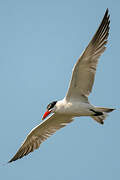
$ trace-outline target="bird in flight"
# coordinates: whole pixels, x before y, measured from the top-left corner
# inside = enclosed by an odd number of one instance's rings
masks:
[[[96,121],[101,124],[103,124],[106,117],[107,117],[108,113],[113,111],[115,109],[111,108],[97,107],[90,104],[89,99],[88,101],[88,96],[91,92],[94,81],[96,70],[99,58],[104,51],[105,51],[109,33],[110,17],[109,13],[107,9],[100,25],[89,44],[78,59],[74,67],[72,72],[72,76],[66,96],[62,100],[58,101],[54,101],[47,106],[47,109],[42,119],[43,120],[37,127],[33,128],[31,132],[30,132],[17,152],[14,156],[8,163],[15,161],[29,154],[29,153],[34,151],[34,150],[39,148],[40,144],[57,131],[73,121],[75,117],[85,116],[89,116]],[[47,115],[51,114],[51,116]]]

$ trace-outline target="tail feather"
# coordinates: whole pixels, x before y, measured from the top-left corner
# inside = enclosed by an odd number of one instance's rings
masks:
[[[113,111],[114,110],[116,109],[112,108],[99,107],[94,108],[98,111],[103,112],[104,112],[108,113]]]
[[[102,114],[104,115],[98,116],[91,116],[94,120],[101,124],[104,124],[104,121],[108,115],[107,114],[107,113]]]
[[[90,116],[96,121],[101,124],[104,124],[104,121],[108,115],[108,113],[112,112],[112,111],[116,109],[111,108],[97,107],[96,106],[94,110],[97,114],[97,111],[99,115],[100,112],[103,114],[101,115],[96,116],[98,115],[95,114],[95,116],[93,115],[94,116]]]

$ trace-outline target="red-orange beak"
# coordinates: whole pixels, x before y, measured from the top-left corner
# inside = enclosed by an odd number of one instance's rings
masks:
[[[44,113],[44,114],[42,118],[42,120],[43,120],[52,112],[48,110]]]

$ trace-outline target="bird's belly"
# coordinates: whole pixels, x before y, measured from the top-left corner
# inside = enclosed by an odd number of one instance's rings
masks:
[[[57,112],[61,114],[64,114],[74,116],[79,116],[77,117],[82,116],[90,116],[91,114],[90,108],[91,110],[93,106],[87,103],[75,103],[71,102],[73,103],[68,103],[65,105],[60,107]]]

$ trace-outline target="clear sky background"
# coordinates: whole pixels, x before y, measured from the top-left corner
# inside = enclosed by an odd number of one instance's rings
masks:
[[[87,45],[95,32],[104,15],[106,8],[109,8],[111,22],[109,39],[107,49],[100,59],[96,75],[93,91],[89,98],[93,105],[120,108],[120,16],[120,0],[103,0],[99,1],[93,0],[63,0],[59,1],[23,0],[18,1],[14,0],[1,0],[0,3],[0,155],[0,163],[3,164],[10,160],[17,150],[30,130],[41,122],[41,118],[46,108],[47,104],[54,100],[58,100],[64,97],[67,90],[73,66],[81,53]],[[120,111],[113,111],[102,126],[88,117],[84,117],[78,118],[71,124],[58,132],[41,145],[39,149],[22,159],[5,166],[0,165],[0,179],[25,180],[41,179],[46,180],[52,179],[53,180],[79,179],[84,180],[107,180],[120,179]]]

